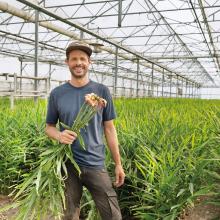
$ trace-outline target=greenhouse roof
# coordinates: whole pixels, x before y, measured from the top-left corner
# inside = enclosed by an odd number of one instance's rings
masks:
[[[130,75],[137,70],[136,63],[141,62],[140,71],[144,72],[147,66],[146,74],[150,75],[152,67],[158,73],[158,83],[161,73],[166,74],[167,80],[171,74],[189,80],[204,87],[220,87],[220,59],[219,55],[220,41],[220,0],[132,0],[113,0],[109,1],[105,0],[64,0],[60,1],[48,0],[36,1],[16,0],[9,0],[7,1],[0,1],[0,20],[1,24],[0,33],[0,53],[4,56],[16,56],[21,59],[33,61],[36,54],[36,46],[39,48],[37,52],[39,61],[62,65],[65,58],[65,49],[71,41],[80,39],[91,44],[97,52],[93,57],[94,62],[99,66],[98,71],[106,72],[113,68],[115,63],[115,54],[117,54],[120,74]],[[35,22],[38,18],[39,24],[36,28]],[[38,35],[34,35],[37,27]],[[38,42],[35,41],[37,36]]]

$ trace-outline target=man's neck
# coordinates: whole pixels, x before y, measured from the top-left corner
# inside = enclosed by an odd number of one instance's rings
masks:
[[[80,87],[84,86],[89,83],[89,78],[88,77],[80,79],[78,79],[71,77],[71,80],[68,82],[75,87]]]

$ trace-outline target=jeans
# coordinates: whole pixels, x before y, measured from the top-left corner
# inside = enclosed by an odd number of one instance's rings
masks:
[[[89,168],[81,167],[81,175],[79,176],[77,171],[71,163],[67,163],[68,178],[65,181],[65,186],[66,208],[64,214],[63,220],[79,220],[80,210],[80,201],[82,196],[83,186],[87,188],[91,194],[94,201],[102,219],[103,220],[121,220],[122,218],[120,210],[117,199],[116,193],[112,186],[112,183],[108,173],[105,169],[93,169]]]

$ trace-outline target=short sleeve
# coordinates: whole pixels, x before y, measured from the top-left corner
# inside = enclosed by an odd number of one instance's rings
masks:
[[[58,121],[59,114],[58,113],[57,106],[55,100],[54,94],[52,91],[49,97],[47,109],[46,123],[51,124],[56,124]]]
[[[107,101],[107,105],[106,106],[103,110],[103,121],[108,121],[116,118],[116,114],[113,102],[112,97],[109,90],[106,86],[104,86],[104,90],[103,94],[104,92],[103,98]]]

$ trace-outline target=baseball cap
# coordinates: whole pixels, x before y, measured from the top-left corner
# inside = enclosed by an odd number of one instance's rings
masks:
[[[78,42],[74,42],[70,43],[66,49],[66,55],[68,58],[69,53],[74,50],[81,50],[88,54],[89,58],[91,56],[92,52],[92,50],[90,46],[89,45],[89,44],[83,42],[77,41]]]

